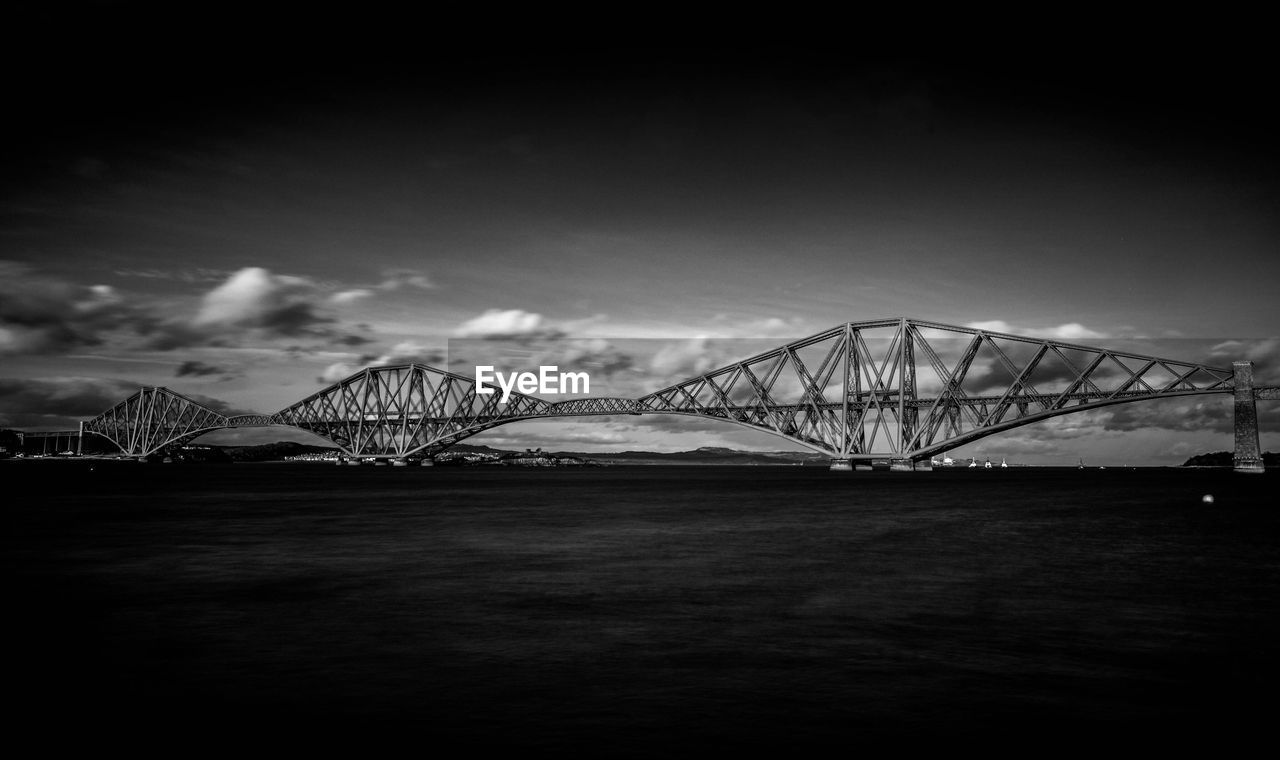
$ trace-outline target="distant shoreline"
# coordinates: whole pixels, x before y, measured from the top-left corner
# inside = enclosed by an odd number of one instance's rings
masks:
[[[480,462],[463,465],[442,465],[437,463],[433,469],[584,469],[646,467],[669,467],[692,468],[704,467],[745,468],[800,468],[812,470],[825,470],[828,466],[823,462],[788,463],[766,462],[666,461],[637,460],[595,460],[593,465],[524,465],[495,462]],[[72,463],[80,462],[103,463],[138,464],[163,467],[179,467],[233,465],[263,465],[338,466],[337,460],[294,460],[272,459],[267,460],[185,461],[162,462],[154,459],[144,463],[133,457],[121,456],[83,455],[14,458],[0,459],[0,464],[7,462]],[[921,473],[942,472],[1008,473],[1012,471],[1045,470],[1073,471],[1082,469],[1077,465],[1020,464],[1002,468],[970,468],[966,466],[940,466]],[[1232,465],[1091,465],[1084,467],[1083,471],[1117,471],[1162,469],[1169,470],[1232,470]],[[892,472],[887,468],[877,467],[870,470],[858,468],[854,474],[872,472]],[[418,469],[411,462],[408,469]]]

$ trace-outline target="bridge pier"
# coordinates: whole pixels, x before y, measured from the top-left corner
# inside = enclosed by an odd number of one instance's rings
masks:
[[[1234,378],[1234,445],[1233,468],[1235,472],[1258,473],[1264,472],[1265,468],[1261,455],[1257,420],[1256,403],[1253,382],[1253,362],[1249,361],[1233,362]]]
[[[915,468],[911,459],[894,458],[890,460],[890,471],[897,472],[913,472]]]
[[[830,469],[832,471],[853,471],[853,467],[850,459],[844,458],[834,458],[831,460]]]

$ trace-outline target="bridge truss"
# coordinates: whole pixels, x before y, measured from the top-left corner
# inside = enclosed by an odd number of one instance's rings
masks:
[[[1063,414],[1130,401],[1206,393],[1230,393],[1234,388],[1234,370],[1056,341],[908,319],[848,323],[676,384],[639,400],[645,411],[714,417],[771,432],[841,459],[899,458],[917,460],[1005,430]]]
[[[1241,367],[1225,368],[1051,340],[903,318],[846,323],[683,381],[637,399],[579,398],[556,402],[514,392],[504,404],[499,393],[479,394],[473,378],[417,364],[366,368],[274,414],[228,417],[164,388],[145,388],[88,423],[83,430],[108,437],[128,454],[144,456],[218,428],[273,424],[294,426],[335,442],[348,457],[426,458],[466,438],[499,425],[524,420],[593,415],[674,414],[717,419],[776,435],[843,461],[878,458],[925,462],[933,455],[1005,430],[1070,413],[1133,401],[1201,394],[1236,393],[1238,421],[1243,397],[1274,397],[1275,389],[1255,389]]]

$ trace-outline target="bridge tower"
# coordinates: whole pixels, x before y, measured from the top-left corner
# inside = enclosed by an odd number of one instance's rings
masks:
[[[928,458],[914,463],[908,454],[917,433],[919,413],[916,403],[916,372],[913,333],[914,328],[904,317],[901,321],[899,336],[900,342],[899,347],[900,355],[896,358],[899,369],[898,405],[899,439],[897,446],[898,456],[891,459],[890,469],[896,471],[913,471],[917,469],[930,469]]]
[[[1234,379],[1234,438],[1235,444],[1233,465],[1235,472],[1247,472],[1262,473],[1265,469],[1260,450],[1252,361],[1238,361],[1233,363]]]

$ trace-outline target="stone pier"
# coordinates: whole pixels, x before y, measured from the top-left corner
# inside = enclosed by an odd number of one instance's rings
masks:
[[[1256,405],[1253,382],[1253,361],[1240,361],[1233,363],[1235,389],[1234,394],[1234,434],[1235,444],[1233,465],[1235,472],[1261,473],[1265,470],[1260,450]]]

